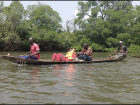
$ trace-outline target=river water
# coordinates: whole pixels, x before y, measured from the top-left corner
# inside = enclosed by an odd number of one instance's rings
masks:
[[[74,64],[46,65],[42,66],[28,65],[19,65],[6,60],[0,59],[0,104],[28,104],[26,103],[33,104],[37,103],[52,104],[128,104],[136,104],[140,103],[140,58],[128,57],[123,60],[118,62],[102,63],[78,64]],[[106,58],[111,53],[96,52],[92,54],[94,58]],[[54,52],[41,52],[41,59],[51,59],[51,57]],[[25,54],[27,52],[10,52],[10,55],[14,56],[19,55]],[[0,52],[0,54],[6,54],[9,52]],[[135,55],[140,56],[140,54],[132,54]],[[61,53],[66,54],[66,51]]]

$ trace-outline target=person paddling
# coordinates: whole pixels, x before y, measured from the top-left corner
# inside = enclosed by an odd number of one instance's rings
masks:
[[[113,54],[117,54],[117,55],[113,56],[113,59],[117,59],[121,57],[126,57],[127,54],[129,52],[127,47],[123,45],[123,41],[119,41],[119,46],[116,52],[113,52]],[[118,52],[119,52],[119,53]],[[118,53],[118,54],[117,53]]]
[[[23,58],[30,59],[39,60],[40,56],[40,49],[38,44],[34,43],[34,39],[33,38],[30,38],[29,37],[28,42],[30,45],[30,51],[23,56],[20,57]]]
[[[120,53],[124,54],[122,55],[127,55],[128,51],[129,52],[127,47],[123,45],[123,42],[121,40],[119,43],[119,46],[116,52],[114,52],[115,54],[119,52],[120,50]]]

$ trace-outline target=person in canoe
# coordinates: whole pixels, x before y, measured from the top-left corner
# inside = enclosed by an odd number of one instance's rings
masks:
[[[113,54],[118,54],[112,57],[114,58],[112,59],[117,59],[121,57],[126,57],[127,53],[129,52],[127,47],[123,45],[123,41],[119,41],[119,46],[116,52],[113,52]],[[118,52],[119,52],[120,53],[118,53]]]
[[[24,58],[29,59],[39,60],[40,56],[40,49],[38,44],[34,43],[34,39],[33,38],[29,38],[28,41],[28,42],[30,45],[30,51],[23,56],[20,56],[20,58]]]
[[[62,62],[73,61],[76,56],[75,53],[75,49],[70,49],[67,53],[65,57],[62,53],[56,54],[58,53],[54,53],[52,57],[52,61],[57,61]]]
[[[87,45],[89,44],[85,43],[83,45],[83,50],[82,51],[77,53],[77,58],[80,59],[87,61],[91,61],[92,60],[92,56],[93,54],[92,49]]]

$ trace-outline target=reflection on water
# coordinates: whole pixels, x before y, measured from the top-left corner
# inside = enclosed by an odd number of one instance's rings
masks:
[[[52,74],[59,77],[64,77],[62,78],[66,81],[61,85],[70,86],[74,86],[74,83],[72,82],[74,79],[74,73],[76,72],[74,64],[69,64],[67,65],[56,65],[53,67],[54,71],[53,69]],[[71,92],[67,92],[67,91],[63,93],[64,96],[68,96],[72,93]]]
[[[41,103],[50,104],[91,104],[128,104],[126,103],[132,104],[136,104],[140,103],[139,96],[140,98],[140,64],[140,58],[129,57],[119,62],[102,63],[78,64],[47,65],[45,66],[23,65],[18,65],[14,63],[1,59],[0,60],[0,75],[1,73],[0,80],[0,104],[4,103],[7,104],[11,103],[16,104],[27,104],[25,103],[33,104],[37,103],[37,104]],[[108,57],[109,53],[94,53],[94,58],[102,58],[106,56]],[[43,52],[41,57],[50,59],[53,53]],[[25,53],[23,52],[17,54],[15,53],[9,53],[12,55],[21,55]]]
[[[32,88],[31,92],[33,93],[32,96],[32,98],[29,98],[29,100],[34,100],[34,96],[37,96],[41,93],[34,90],[38,85],[39,85],[40,81],[39,73],[40,69],[39,67],[33,67],[35,66],[31,67],[32,70],[31,73],[32,78],[31,76],[31,82],[29,82],[33,85]],[[35,103],[32,101],[31,101],[31,103]]]
[[[60,76],[63,75],[67,77],[64,79],[69,79],[70,80],[74,79],[74,76],[71,75],[75,73],[75,68],[74,64],[70,64],[68,65],[57,65],[53,67],[54,70],[52,72],[53,75],[58,76]],[[64,73],[60,73],[63,71],[64,71]]]
[[[32,76],[31,81],[31,83],[36,84],[36,83],[40,83],[39,72],[40,72],[40,68],[38,67],[32,67],[31,76]]]
[[[70,80],[74,79],[74,76],[71,75],[75,73],[75,68],[74,64],[70,64],[66,67],[68,68],[64,70],[67,77],[65,78]]]

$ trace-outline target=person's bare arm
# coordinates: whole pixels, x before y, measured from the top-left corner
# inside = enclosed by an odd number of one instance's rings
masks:
[[[126,50],[126,54],[129,52],[127,47]]]
[[[31,54],[31,50],[25,54],[23,55],[26,55]]]
[[[33,54],[29,54],[29,56],[33,56],[34,55],[40,54],[40,50],[37,50],[37,52]]]
[[[83,52],[83,48],[81,52],[77,52],[77,56],[82,54]]]
[[[127,55],[128,51],[129,53],[127,46],[126,48],[126,52],[122,55]]]

